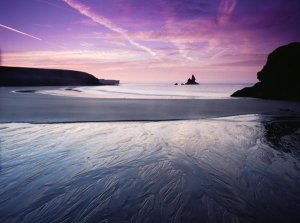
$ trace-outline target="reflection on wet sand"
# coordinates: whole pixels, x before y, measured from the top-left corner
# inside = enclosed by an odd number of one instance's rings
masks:
[[[7,222],[221,222],[300,222],[300,168],[299,157],[292,152],[288,153],[278,148],[283,147],[299,150],[299,127],[293,125],[300,120],[287,121],[272,119],[271,121],[259,116],[235,116],[237,117],[188,121],[97,123],[57,124],[1,124],[0,132],[1,142],[2,170],[0,174],[0,222]]]

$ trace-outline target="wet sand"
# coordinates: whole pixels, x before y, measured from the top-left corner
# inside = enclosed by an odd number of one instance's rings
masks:
[[[250,99],[158,99],[103,99],[74,97],[56,96],[37,93],[13,93],[14,90],[25,90],[25,92],[29,90],[40,90],[55,89],[55,87],[25,88],[1,88],[0,89],[0,123],[14,122],[37,123],[85,122],[116,121],[137,121],[144,120],[149,121],[172,120],[182,120],[197,119],[250,114],[283,115],[296,116],[300,114],[300,102],[291,102],[270,100]]]
[[[149,122],[39,124],[15,123],[0,123],[0,223],[65,222],[132,222],[221,223],[244,222],[250,223],[265,222],[300,222],[300,120],[287,118],[266,118],[260,115],[251,115],[212,119],[181,121]]]

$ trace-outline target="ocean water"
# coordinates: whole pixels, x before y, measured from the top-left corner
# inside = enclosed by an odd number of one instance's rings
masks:
[[[300,120],[281,117],[267,117],[254,115],[198,120],[153,122],[85,123],[55,124],[38,124],[14,123],[0,124],[0,222],[113,222],[289,222],[300,222]]]
[[[229,99],[231,94],[236,91],[245,87],[253,85],[254,84],[213,84],[187,85],[161,84],[136,84],[128,83],[122,84],[122,83],[118,86],[96,86],[68,88],[62,88],[58,90],[57,89],[53,90],[41,91],[43,93],[55,95],[82,97],[105,98],[119,98],[142,99]]]

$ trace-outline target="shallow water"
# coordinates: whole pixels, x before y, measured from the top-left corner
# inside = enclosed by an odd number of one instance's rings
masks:
[[[0,124],[0,222],[161,222],[300,222],[300,120],[280,118],[268,118],[251,115],[225,118],[185,121],[96,123],[54,124]]]
[[[104,98],[115,98],[138,99],[229,99],[231,94],[236,91],[245,87],[253,85],[254,84],[211,84],[189,85],[179,85],[175,86],[174,84],[133,84],[127,83],[125,84],[121,84],[118,86],[88,86],[90,87],[63,88],[59,90],[49,90],[39,92],[41,93],[68,96],[81,97]]]

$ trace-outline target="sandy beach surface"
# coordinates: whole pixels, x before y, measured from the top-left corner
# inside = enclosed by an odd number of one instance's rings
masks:
[[[0,128],[0,218],[1,223],[16,222],[151,222],[207,222],[211,223],[234,222],[283,222],[295,223],[300,221],[300,131],[300,120],[286,117],[276,118],[265,117],[261,115],[248,115],[223,118],[210,118],[199,120],[148,122],[62,123],[56,124],[1,123]]]
[[[242,99],[146,99],[110,99],[90,98],[74,97],[58,96],[36,93],[15,93],[12,91],[19,90],[52,90],[57,88],[53,87],[27,88],[0,88],[0,122],[52,123],[67,122],[87,122],[110,121],[128,121],[151,120],[155,121],[164,120],[177,120],[196,119],[251,114],[282,115],[287,115],[292,116],[300,114],[300,102],[291,102],[270,100],[252,99],[254,98]]]
[[[298,102],[290,102],[250,99],[108,99],[57,96],[37,93],[34,90],[55,90],[56,88],[0,88],[0,223],[65,222],[166,222],[183,223],[188,222],[221,223],[244,222],[248,223],[267,222],[300,222],[300,107]],[[12,93],[15,89],[24,93]]]

